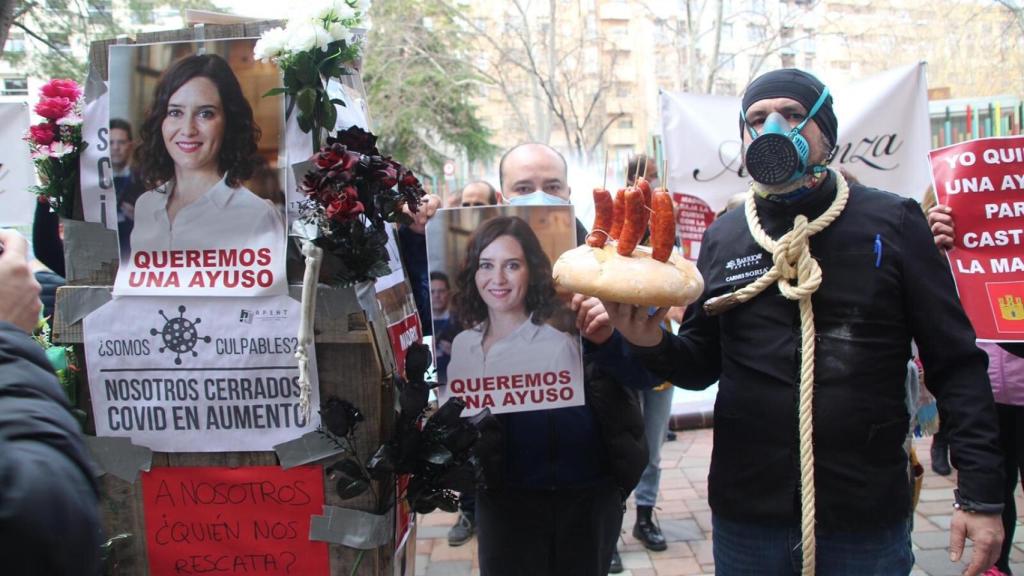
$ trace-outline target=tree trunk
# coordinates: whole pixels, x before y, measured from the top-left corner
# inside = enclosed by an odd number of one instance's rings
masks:
[[[3,55],[6,42],[9,34],[9,30],[14,20],[15,10],[18,0],[0,0],[0,58]]]

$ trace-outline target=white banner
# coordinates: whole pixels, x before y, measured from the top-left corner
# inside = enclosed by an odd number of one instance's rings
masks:
[[[298,365],[294,355],[297,345],[300,303],[286,296],[263,298],[166,298],[134,297],[113,300],[84,319],[86,361],[97,436],[121,436],[160,452],[264,451],[315,429],[319,424],[319,392],[314,352],[310,350],[312,388],[310,417],[308,421],[299,409]]]
[[[930,184],[929,164],[930,134],[925,66],[923,62],[859,81],[833,93],[838,124],[838,150],[831,166],[845,168],[865,185],[920,200]],[[705,200],[715,212],[721,210],[731,196],[746,189],[749,184],[749,176],[741,170],[741,144],[739,124],[741,98],[672,92],[662,92],[661,97],[662,131],[668,166],[668,186],[672,191],[694,195]]]
[[[80,157],[80,176],[83,214],[85,221],[105,224],[106,229],[117,230],[117,203],[113,180],[113,171],[109,156],[109,93],[105,91],[100,96],[86,105],[83,115],[82,135],[87,145]]]
[[[35,175],[28,144],[23,139],[30,126],[29,108],[26,103],[14,102],[12,103],[0,103],[0,140],[6,144],[0,148],[0,226],[31,225],[37,201],[36,196],[28,188],[35,184]]]

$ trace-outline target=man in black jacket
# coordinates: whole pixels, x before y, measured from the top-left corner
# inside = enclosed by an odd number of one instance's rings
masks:
[[[845,181],[827,167],[835,148],[837,125],[828,91],[816,78],[796,69],[770,71],[752,82],[744,95],[740,125],[746,147],[745,166],[755,180],[747,209],[730,211],[707,230],[697,264],[705,279],[705,293],[688,311],[678,335],[668,335],[659,327],[665,311],[652,315],[635,307],[605,303],[613,322],[653,372],[684,388],[702,389],[719,380],[709,492],[715,534],[714,551],[717,574],[794,574],[800,571],[832,575],[908,574],[913,566],[910,538],[911,494],[904,443],[910,426],[904,386],[911,339],[917,342],[931,389],[949,419],[952,454],[959,473],[950,544],[950,560],[960,560],[966,535],[976,543],[967,574],[981,574],[998,554],[1001,542],[1002,483],[994,406],[986,374],[986,356],[974,345],[974,333],[959,304],[948,269],[932,244],[931,233],[918,205],[914,201]]]
[[[70,407],[43,351],[28,335],[38,321],[40,308],[39,287],[26,260],[26,242],[16,234],[0,231],[3,252],[0,256],[0,551],[1,573],[12,576],[75,575],[93,576],[99,573],[100,531],[97,488],[78,426],[70,411]]]

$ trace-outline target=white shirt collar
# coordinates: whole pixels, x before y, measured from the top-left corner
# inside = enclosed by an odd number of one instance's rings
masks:
[[[492,347],[499,343],[510,343],[516,340],[520,340],[526,343],[532,342],[540,331],[542,326],[534,323],[532,315],[512,332],[503,338],[495,342]],[[471,345],[474,350],[482,350],[485,322],[483,322],[473,327],[474,337]]]
[[[233,188],[227,185],[226,174],[201,197],[209,200],[219,208],[225,208],[228,203],[238,188]],[[155,189],[161,193],[161,203],[159,207],[166,210],[166,204],[169,197],[167,193],[175,187],[175,181],[172,179]]]

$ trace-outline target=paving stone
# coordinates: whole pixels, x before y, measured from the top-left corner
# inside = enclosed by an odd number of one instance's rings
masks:
[[[657,559],[652,560],[654,569],[657,576],[687,576],[699,574],[703,571],[694,558],[675,558]]]
[[[952,516],[951,514],[949,515],[938,515],[928,516],[928,520],[943,530],[949,530]]]
[[[445,540],[442,544],[434,546],[430,556],[432,563],[438,562],[467,560],[471,562],[476,552],[476,544],[472,541],[458,547],[450,547]]]
[[[914,532],[912,535],[912,542],[921,549],[929,550],[936,549],[946,549],[949,544],[949,533],[942,531],[936,531],[934,532]]]
[[[922,489],[919,498],[920,502],[932,502],[939,501],[946,502],[948,506],[952,501],[952,494],[944,488],[934,488],[932,489]]]
[[[653,566],[651,559],[645,549],[644,551],[630,552],[621,552],[620,555],[624,568],[632,570],[638,568],[649,568]]]
[[[417,538],[432,539],[444,538],[446,543],[447,534],[450,528],[450,525],[434,525],[426,526],[422,525],[417,527]]]
[[[680,520],[672,519],[666,519],[661,522],[662,532],[667,542],[692,541],[705,540],[705,535],[695,520],[691,519],[684,519]]]
[[[915,553],[916,566],[930,576],[960,576],[967,566],[967,562],[963,561],[955,564],[950,562],[947,550],[925,550],[916,552]],[[969,554],[965,551],[964,558],[970,558]]]
[[[712,542],[709,540],[701,540],[688,543],[697,560],[702,565],[714,563]]]
[[[424,576],[471,576],[472,570],[471,561],[444,561],[442,562],[431,562],[427,568]]]

